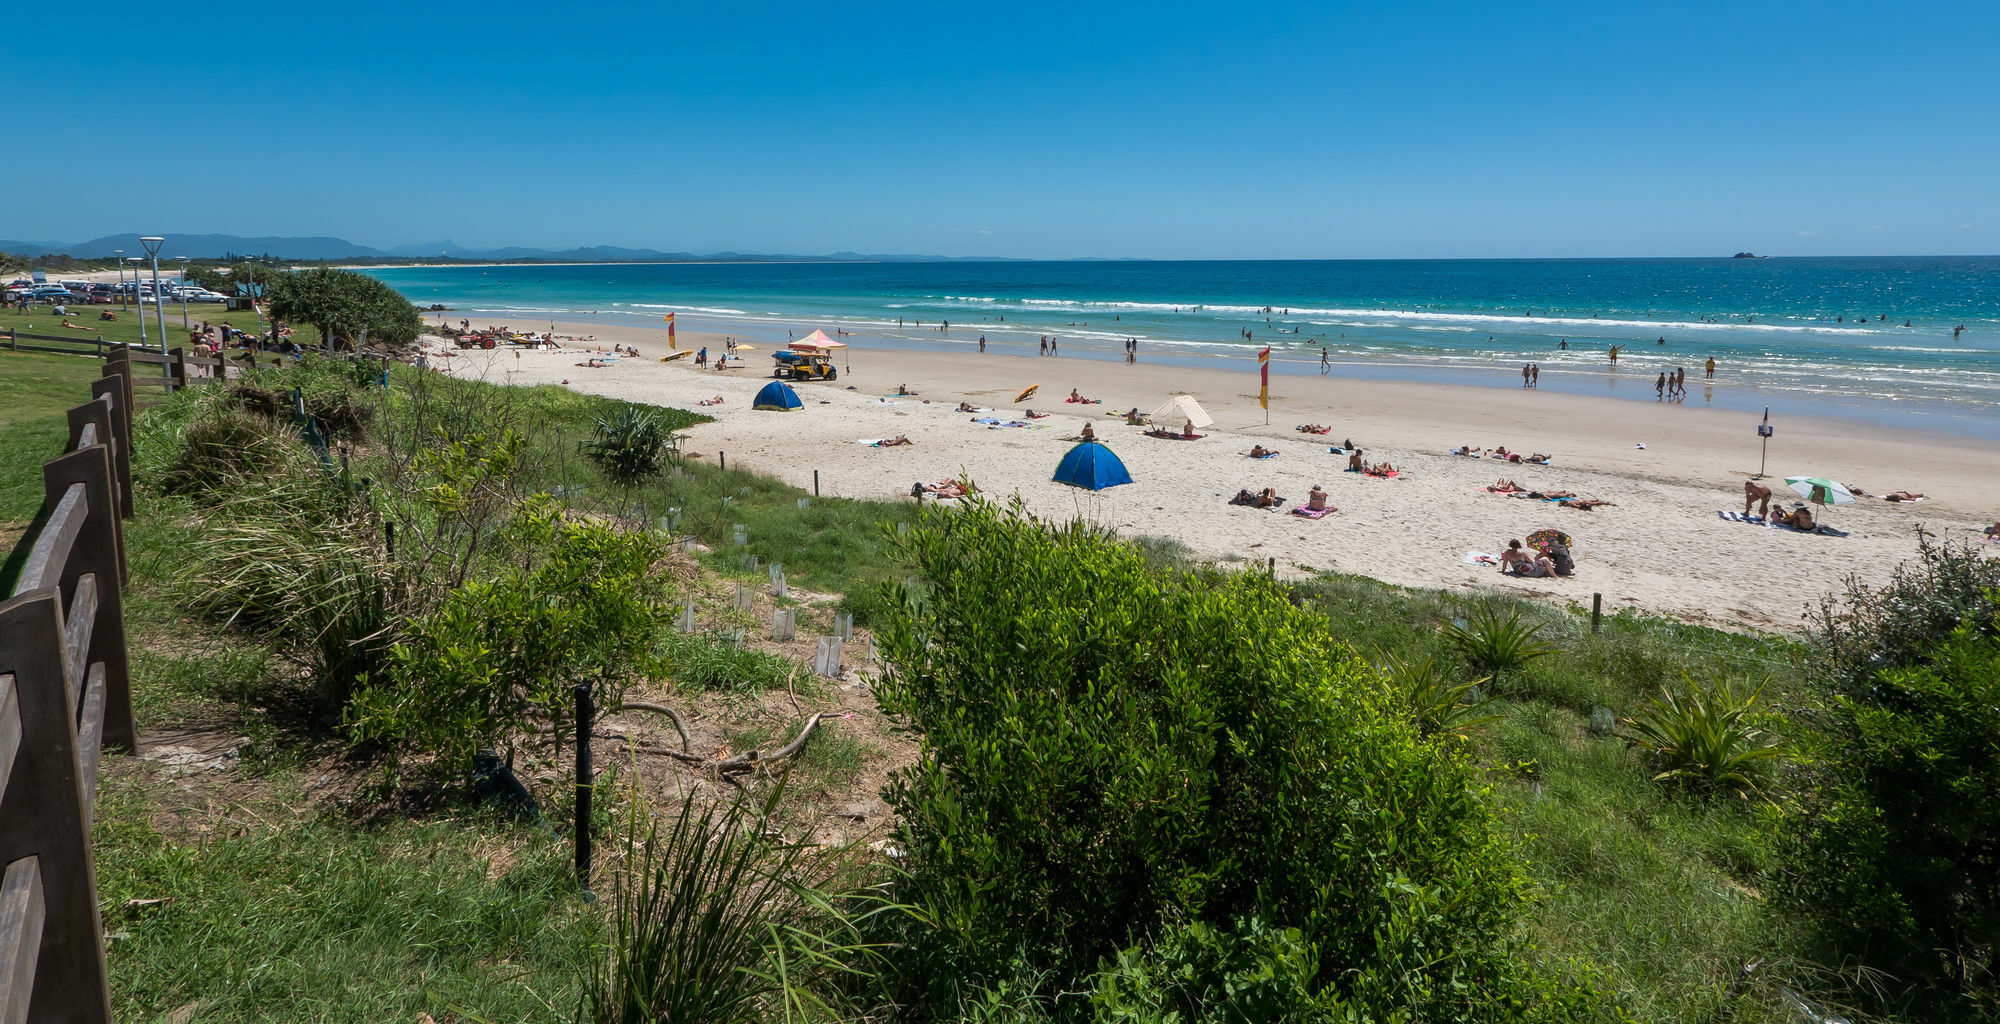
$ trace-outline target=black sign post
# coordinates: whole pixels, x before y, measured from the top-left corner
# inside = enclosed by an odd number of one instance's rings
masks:
[[[1760,469],[1756,479],[1762,479],[1765,475],[1765,468],[1768,452],[1768,442],[1774,432],[1769,422],[1769,410],[1766,406],[1763,421],[1757,428],[1758,435],[1762,440],[1762,453],[1760,453]]]

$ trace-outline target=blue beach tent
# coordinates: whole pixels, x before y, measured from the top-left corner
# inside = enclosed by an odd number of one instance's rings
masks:
[[[1096,442],[1082,442],[1073,447],[1063,458],[1053,477],[1054,481],[1095,491],[1118,485],[1132,483],[1133,479],[1120,459],[1106,447]]]
[[[754,398],[753,410],[780,411],[797,410],[803,408],[803,403],[793,389],[783,381],[772,381],[761,389]]]

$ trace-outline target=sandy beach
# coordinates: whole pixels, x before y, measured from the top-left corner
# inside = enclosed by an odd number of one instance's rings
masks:
[[[1827,510],[1821,520],[1847,536],[1807,534],[1723,520],[1716,511],[1743,509],[1743,482],[1758,471],[1756,420],[1740,412],[1523,390],[1321,378],[1276,377],[1266,425],[1253,363],[1234,373],[1079,359],[871,350],[856,338],[837,383],[797,385],[806,408],[792,413],[753,412],[750,398],[769,380],[770,352],[761,343],[739,369],[717,372],[657,360],[668,352],[665,331],[556,322],[556,332],[639,348],[606,368],[579,366],[588,350],[431,352],[452,374],[514,384],[555,384],[624,400],[695,409],[716,419],[691,431],[686,449],[810,489],[817,470],[822,493],[852,497],[907,498],[912,484],[968,475],[990,497],[1018,494],[1039,515],[1086,518],[1122,532],[1172,537],[1207,559],[1276,561],[1280,574],[1330,569],[1416,587],[1492,587],[1583,606],[1602,592],[1607,612],[1628,606],[1709,623],[1795,629],[1805,608],[1850,574],[1878,582],[1915,550],[1917,527],[1973,544],[2000,509],[2000,486],[1982,442],[1831,419],[1785,418],[1771,444],[1766,483],[1789,504],[1784,475],[1821,475],[1880,494],[1903,488],[1929,496],[1920,503],[1891,503],[1873,497]],[[1572,535],[1579,568],[1572,578],[1516,579],[1464,561],[1470,551],[1498,553],[1509,540],[1549,526]],[[1085,422],[1123,459],[1136,483],[1095,493],[1054,483],[1049,476]],[[1217,422],[1197,442],[1152,439],[1110,414],[1133,408],[1148,413],[1175,393],[1191,393]],[[1273,486],[1294,505],[1317,483],[1340,511],[1317,521],[1226,503],[1238,490]],[[1588,512],[1483,490],[1503,477],[1534,490],[1565,490],[1614,503]],[[1449,449],[1466,444],[1552,454],[1548,467],[1451,456]],[[1327,450],[1351,439],[1371,463],[1387,460],[1401,471],[1393,480],[1344,472],[1346,457]],[[957,408],[965,400],[1012,421],[1028,408],[1050,415],[1030,428],[982,426]],[[679,348],[723,351],[721,336],[682,331]],[[874,449],[857,440],[909,436],[910,446]],[[1281,453],[1263,461],[1245,455],[1258,442]],[[1331,425],[1325,437],[1298,433],[1295,424]],[[1072,388],[1102,405],[1065,404]],[[1024,404],[1012,399],[1029,384],[1041,390]],[[889,397],[902,384],[920,397]]]

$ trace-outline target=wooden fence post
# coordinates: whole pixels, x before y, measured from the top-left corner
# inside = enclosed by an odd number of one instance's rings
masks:
[[[103,662],[105,673],[104,749],[137,750],[129,687],[130,675],[121,600],[125,573],[122,532],[112,480],[108,446],[99,445],[71,452],[44,464],[45,504],[52,513],[71,484],[84,483],[88,513],[83,530],[64,565],[59,584],[62,593],[71,595],[84,575],[94,575],[97,598],[96,619],[91,632],[87,664]]]
[[[61,638],[65,635],[60,596],[53,589],[41,589],[0,603],[0,662],[13,676],[23,738],[5,791],[0,805],[0,866],[37,856],[44,899],[44,918],[27,1019],[111,1024],[110,1001],[88,814],[82,787],[75,708],[69,697],[75,690]]]
[[[172,361],[169,365],[169,373],[174,381],[173,390],[185,389],[188,385],[188,371],[186,361],[187,355],[184,347],[176,347],[168,354]]]
[[[117,482],[121,517],[129,520],[135,515],[130,464],[131,438],[132,427],[129,377],[102,377],[91,386],[93,398],[111,403],[116,412],[112,417],[112,438],[115,442],[112,453],[113,472]]]

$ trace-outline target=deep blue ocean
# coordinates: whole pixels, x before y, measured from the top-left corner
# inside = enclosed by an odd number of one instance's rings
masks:
[[[371,271],[423,306],[442,302],[477,325],[504,324],[527,330],[548,319],[659,327],[662,314],[675,311],[682,330],[705,330],[782,343],[787,331],[845,329],[856,344],[962,352],[984,335],[997,351],[1034,352],[1042,336],[1057,337],[1063,355],[1121,359],[1124,339],[1138,338],[1140,359],[1219,367],[1270,344],[1280,372],[1319,373],[1323,347],[1337,374],[1518,386],[1521,363],[1538,362],[1544,389],[1651,399],[1658,372],[1687,367],[1694,401],[1749,409],[1763,405],[1989,434],[2000,421],[2000,257],[1726,259],[1357,261],[1135,261],[542,265],[386,269]],[[1702,365],[1711,356],[1718,364],[1716,384],[1701,388]],[[1624,345],[1615,367],[1606,353]]]

